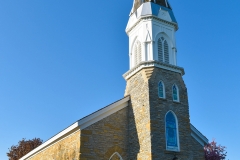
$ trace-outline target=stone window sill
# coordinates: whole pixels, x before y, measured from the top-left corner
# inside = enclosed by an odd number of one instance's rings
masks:
[[[180,151],[174,151],[166,150],[164,151],[165,153],[166,154],[179,155],[181,154]]]
[[[173,101],[173,103],[180,104],[180,101]]]
[[[167,99],[165,98],[158,97],[158,99],[165,101],[167,101]]]

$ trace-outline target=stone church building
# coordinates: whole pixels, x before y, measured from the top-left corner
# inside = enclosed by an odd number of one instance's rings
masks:
[[[129,37],[129,53],[130,69],[123,76],[127,83],[124,97],[117,101],[79,120],[57,134],[19,160],[177,160],[204,160],[204,154],[203,147],[209,140],[197,130],[190,122],[188,99],[187,89],[183,80],[184,69],[177,65],[177,53],[175,37],[175,33],[178,29],[178,25],[168,0],[135,0],[131,11],[129,20],[126,28],[126,32]]]

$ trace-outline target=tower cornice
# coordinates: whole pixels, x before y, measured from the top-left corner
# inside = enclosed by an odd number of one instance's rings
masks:
[[[179,73],[183,76],[185,73],[184,68],[169,64],[160,62],[158,61],[146,61],[139,63],[139,64],[130,70],[126,72],[123,76],[125,80],[127,80],[133,76],[134,75],[141,70],[145,68],[148,68],[155,67],[167,70]]]
[[[154,15],[149,15],[151,16],[147,15],[149,16],[145,16],[141,17],[138,21],[135,21],[137,22],[133,24],[130,28],[126,28],[126,32],[128,35],[130,31],[131,32],[141,21],[146,20],[155,20],[161,22],[163,22],[170,25],[174,26],[176,31],[178,30],[178,24],[174,22],[170,22],[166,20],[161,19]]]

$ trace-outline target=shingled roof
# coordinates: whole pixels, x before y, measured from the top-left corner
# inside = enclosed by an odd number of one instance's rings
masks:
[[[135,12],[142,4],[143,3],[150,2],[155,3],[161,6],[171,9],[171,7],[168,1],[169,0],[134,0],[133,12]]]

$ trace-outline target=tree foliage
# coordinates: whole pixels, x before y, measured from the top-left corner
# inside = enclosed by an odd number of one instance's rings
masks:
[[[35,138],[31,140],[27,140],[24,138],[18,142],[18,145],[14,145],[10,148],[8,153],[7,154],[8,158],[9,156],[9,160],[18,160],[25,155],[43,143],[43,141],[39,138]]]
[[[217,145],[217,143],[213,140],[212,142],[207,144],[204,148],[205,154],[205,160],[225,160],[227,153],[225,150],[226,148],[225,146]]]

